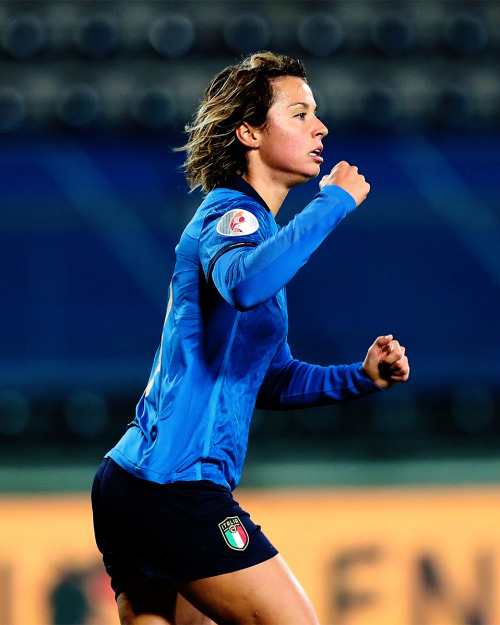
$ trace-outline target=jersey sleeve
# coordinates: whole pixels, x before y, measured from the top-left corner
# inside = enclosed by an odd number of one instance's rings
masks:
[[[231,250],[255,248],[269,237],[269,215],[264,207],[245,196],[241,194],[240,198],[230,203],[225,203],[210,210],[205,217],[200,235],[199,248],[201,264],[206,278],[210,279],[215,263],[225,254]]]
[[[323,241],[342,220],[345,216],[356,208],[356,203],[352,196],[340,187],[330,185],[324,187],[309,204],[284,227],[265,240],[257,242],[253,248],[243,246],[225,249],[223,254],[217,256],[212,275],[213,282],[226,301],[240,310],[248,310],[261,304],[273,296],[286,285]]]
[[[256,407],[262,409],[284,410],[326,405],[353,399],[383,390],[372,381],[365,372],[360,361],[349,365],[339,365],[323,366],[310,364],[294,359],[291,354],[289,345],[285,342],[274,357],[265,376],[258,395]]]

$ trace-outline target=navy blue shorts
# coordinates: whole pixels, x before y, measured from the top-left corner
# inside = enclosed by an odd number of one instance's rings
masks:
[[[92,490],[92,503],[96,541],[116,595],[120,593],[127,582],[137,576],[183,581],[191,581],[244,569],[269,559],[278,553],[262,532],[260,526],[256,525],[234,499],[230,490],[208,481],[180,482],[169,484],[156,484],[133,476],[110,459],[104,459],[96,475]]]

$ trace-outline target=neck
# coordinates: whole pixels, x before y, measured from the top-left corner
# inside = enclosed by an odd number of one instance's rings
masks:
[[[288,193],[289,188],[269,175],[258,175],[254,172],[246,172],[242,176],[259,194],[266,203],[275,218]]]

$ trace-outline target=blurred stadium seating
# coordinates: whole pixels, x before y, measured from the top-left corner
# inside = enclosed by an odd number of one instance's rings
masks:
[[[213,2],[123,1],[74,2],[7,0],[0,8],[0,36],[2,81],[0,127],[3,131],[44,126],[126,128],[136,125],[170,130],[174,121],[184,124],[212,72],[239,56],[260,49],[270,48],[300,56],[305,61],[324,107],[323,114],[346,123],[390,126],[405,123],[413,127],[432,124],[498,126],[499,61],[500,37],[498,26],[500,9],[497,2],[411,1],[406,2],[290,1],[284,11],[282,2]],[[137,105],[153,91],[158,94],[150,108]],[[343,93],[341,105],[334,96],[340,89]]]

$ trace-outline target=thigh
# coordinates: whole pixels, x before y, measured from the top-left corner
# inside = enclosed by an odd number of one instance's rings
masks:
[[[121,625],[210,625],[211,621],[176,591],[171,582],[166,580],[137,578],[128,583],[123,591],[117,596],[117,603],[120,621]]]
[[[290,624],[297,625],[319,625],[315,612],[306,594],[281,556],[277,555],[269,560],[248,568],[217,576],[176,585],[178,589],[190,602],[220,625],[249,625],[253,624],[266,625]]]

